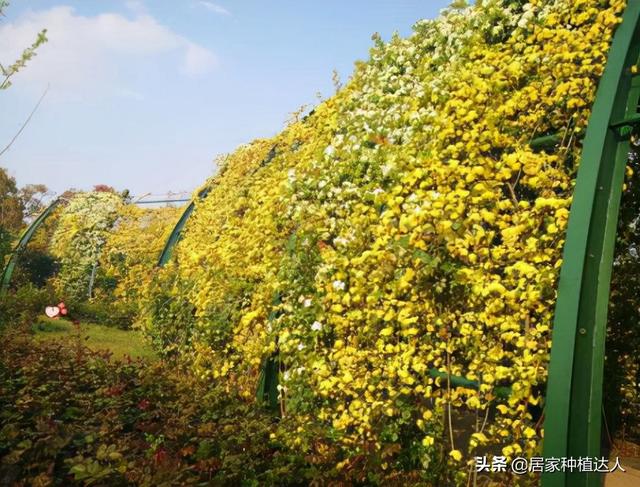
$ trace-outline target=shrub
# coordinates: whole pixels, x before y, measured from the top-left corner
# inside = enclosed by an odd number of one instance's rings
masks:
[[[128,303],[124,303],[116,302],[112,303],[99,300],[77,301],[66,302],[67,307],[72,318],[86,322],[112,326],[122,329],[130,329],[136,317],[136,307]]]
[[[0,299],[0,330],[6,327],[10,327],[20,323],[27,323],[32,321],[35,317],[44,313],[46,307],[56,303],[54,296],[53,290],[47,287],[39,288],[32,284],[28,284],[14,291],[10,291]]]
[[[111,362],[105,354],[91,352],[80,343],[36,342],[20,331],[3,336],[3,346],[0,352],[0,438],[0,478],[3,484],[54,485],[193,485],[205,482],[209,485],[301,485],[314,471],[304,458],[280,444],[271,434],[276,425],[275,417],[237,395],[223,384],[205,385],[186,373],[157,364],[127,361]]]
[[[20,253],[18,264],[12,277],[12,287],[17,288],[26,284],[30,283],[37,287],[41,287],[45,286],[48,280],[57,272],[59,267],[55,258],[45,251],[34,249],[29,247]]]

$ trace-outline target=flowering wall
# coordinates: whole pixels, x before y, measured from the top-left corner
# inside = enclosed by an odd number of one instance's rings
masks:
[[[172,207],[144,208],[126,202],[120,195],[112,191],[94,191],[73,194],[47,222],[46,232],[37,232],[38,244],[49,250],[59,263],[59,272],[52,279],[58,299],[70,301],[80,306],[71,306],[74,316],[97,321],[118,324],[124,327],[131,325],[140,314],[142,304],[161,252],[182,209]],[[82,306],[91,300],[92,307]]]
[[[55,287],[61,298],[68,299],[83,300],[88,298],[90,281],[94,266],[97,266],[98,260],[111,228],[117,217],[119,211],[124,204],[120,195],[110,192],[88,192],[74,194],[70,199],[67,205],[60,211],[56,224],[56,229],[51,237],[50,250],[60,263],[60,270],[54,281]]]
[[[137,316],[144,293],[148,286],[161,253],[181,210],[175,207],[145,208],[130,204],[121,207],[117,218],[107,236],[98,261],[99,265],[100,286],[96,289],[96,299],[112,303],[113,306],[128,308],[132,314]]]
[[[582,138],[611,39],[626,2],[618,0],[492,1],[445,11],[438,20],[417,22],[410,38],[376,39],[369,60],[357,64],[353,77],[343,89],[273,139],[255,141],[223,159],[218,175],[207,182],[208,195],[199,201],[170,265],[159,273],[147,293],[147,328],[167,351],[189,356],[200,375],[220,380],[252,396],[261,362],[277,350],[280,361],[281,407],[289,429],[281,439],[311,453],[334,452],[337,469],[353,469],[366,458],[368,471],[385,470],[392,464],[421,469],[425,481],[438,482],[443,470],[453,472],[445,483],[466,485],[467,461],[476,454],[491,452],[509,457],[539,453],[543,434],[539,419],[546,378],[557,276]],[[560,132],[562,141],[553,149],[535,150],[528,145],[534,137]],[[479,390],[453,386],[449,374],[479,381]],[[500,385],[512,388],[508,398],[497,397]],[[434,368],[446,378],[434,378]]]

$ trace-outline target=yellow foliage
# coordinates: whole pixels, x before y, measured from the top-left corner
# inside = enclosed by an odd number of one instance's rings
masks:
[[[221,160],[219,173],[205,184],[211,191],[197,205],[171,265],[157,279],[171,301],[189,309],[190,338],[183,350],[203,377],[210,373],[250,393],[256,384],[258,364],[277,349],[282,364],[281,397],[289,421],[301,423],[288,440],[299,446],[313,424],[348,452],[359,452],[364,444],[380,449],[390,434],[410,421],[422,432],[413,439],[430,456],[434,442],[441,442],[445,408],[483,414],[498,386],[511,385],[511,398],[499,404],[497,417],[474,435],[471,444],[492,443],[508,454],[539,454],[539,437],[525,403],[537,404],[546,376],[556,284],[580,145],[612,35],[626,2],[619,0],[551,0],[531,2],[520,11],[501,2],[481,2],[462,10],[448,10],[439,20],[419,22],[412,37],[375,43],[369,62],[358,64],[350,83],[303,120],[295,120],[274,139],[254,141]],[[430,375],[430,368],[478,379],[480,390],[451,387]],[[559,151],[534,151],[528,144],[534,136],[558,132],[566,133]],[[463,452],[453,449],[450,460],[460,463]]]

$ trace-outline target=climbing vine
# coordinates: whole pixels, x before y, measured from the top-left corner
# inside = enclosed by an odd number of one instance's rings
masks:
[[[96,271],[100,254],[123,203],[121,196],[115,193],[106,191],[95,191],[74,194],[59,215],[56,228],[51,240],[50,249],[53,255],[59,260],[60,270],[54,280],[54,285],[61,298],[67,299],[84,300],[89,297],[89,286]]]
[[[448,8],[438,20],[417,22],[410,38],[393,37],[387,44],[376,35],[369,61],[357,63],[353,79],[304,118],[294,120],[279,136],[245,145],[220,161],[218,174],[206,183],[209,193],[198,202],[170,265],[157,273],[145,295],[146,327],[166,351],[188,357],[198,375],[233,384],[246,397],[253,395],[260,367],[267,357],[278,355],[280,408],[289,428],[278,432],[283,442],[308,452],[337,451],[336,470],[363,469],[370,477],[390,468],[420,469],[425,480],[440,485],[467,485],[474,455],[498,452],[509,458],[539,454],[543,433],[540,427],[558,273],[582,137],[609,47],[626,2],[617,0],[492,1]],[[533,138],[559,133],[558,142],[550,148],[532,148]],[[453,376],[475,380],[477,387],[453,385]],[[513,478],[514,485],[536,479]]]

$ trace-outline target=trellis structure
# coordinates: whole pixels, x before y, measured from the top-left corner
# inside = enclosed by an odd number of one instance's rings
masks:
[[[545,404],[545,436],[543,450],[545,458],[575,458],[600,456],[603,373],[609,292],[615,245],[617,223],[625,169],[630,148],[629,140],[635,127],[640,125],[640,77],[635,68],[640,60],[640,0],[629,0],[621,24],[617,29],[611,46],[606,67],[600,82],[585,136],[570,214],[558,287]],[[602,474],[595,472],[571,472],[544,473],[543,487],[592,487],[602,485]],[[37,229],[59,204],[57,199],[25,231],[3,273],[0,292],[6,292],[19,255]],[[278,405],[274,399],[278,377],[277,358],[271,357],[264,362],[257,396],[274,406]],[[170,260],[172,252],[196,206],[194,199],[186,208],[171,234],[158,261],[161,268]],[[536,138],[530,145],[536,149],[553,150],[561,140],[556,134]],[[451,384],[476,388],[478,384],[463,377],[450,377]],[[210,188],[204,188],[196,197],[200,199],[207,197]],[[447,377],[444,373],[434,369],[430,372],[432,377]],[[496,392],[502,396],[509,395],[508,387]]]
[[[13,272],[18,262],[20,256],[37,230],[62,201],[59,197],[51,203],[26,229],[21,236],[8,261],[3,270],[2,277],[0,284],[0,297],[6,294],[9,287]]]
[[[625,171],[630,149],[629,140],[634,127],[640,123],[638,104],[640,97],[640,76],[635,72],[640,52],[640,0],[629,0],[621,22],[613,39],[604,73],[600,81],[583,144],[582,154],[572,202],[558,287],[546,395],[544,457],[594,457],[600,455],[603,375],[609,294],[619,208]],[[543,487],[590,487],[602,485],[602,474],[593,472],[545,473]]]
[[[37,230],[43,225],[46,220],[62,202],[67,200],[61,197],[54,200],[23,232],[12,252],[9,259],[3,269],[2,276],[0,282],[0,297],[6,294],[9,288],[14,271],[21,255]],[[133,204],[150,204],[171,203],[189,201],[182,199],[169,199],[167,200],[139,201]],[[193,210],[190,205],[187,209],[189,213]],[[171,248],[176,244],[177,240],[171,244]],[[167,253],[166,261],[171,256]],[[163,254],[165,254],[166,248]]]
[[[170,260],[174,248],[180,239],[184,228],[188,220],[195,209],[195,200],[192,200],[186,208],[169,236],[158,261],[158,267],[164,267]],[[206,197],[210,190],[209,188],[205,188],[198,192],[197,198],[202,199]]]

